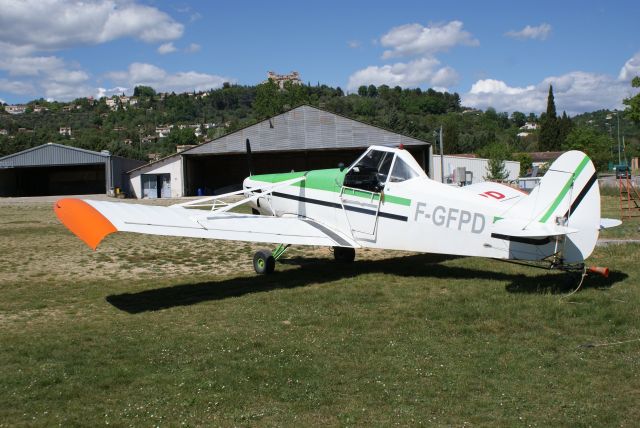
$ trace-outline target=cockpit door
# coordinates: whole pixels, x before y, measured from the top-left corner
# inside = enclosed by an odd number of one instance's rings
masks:
[[[393,159],[394,153],[390,151],[372,149],[365,153],[350,169],[345,176],[340,195],[341,206],[352,234],[355,239],[375,241],[377,233],[378,220],[383,197],[382,194]]]

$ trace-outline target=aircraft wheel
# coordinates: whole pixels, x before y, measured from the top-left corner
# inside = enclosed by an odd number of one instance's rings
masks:
[[[267,250],[259,250],[254,254],[253,261],[254,270],[255,270],[257,274],[269,274],[275,271],[275,260],[271,252]]]
[[[354,261],[355,257],[355,249],[347,247],[333,247],[334,255],[335,260],[339,262],[349,263]]]

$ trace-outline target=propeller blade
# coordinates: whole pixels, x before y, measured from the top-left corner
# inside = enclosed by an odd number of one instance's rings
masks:
[[[249,173],[250,176],[255,174],[254,173],[252,161],[252,155],[250,141],[247,137],[246,142],[246,150],[247,158]]]

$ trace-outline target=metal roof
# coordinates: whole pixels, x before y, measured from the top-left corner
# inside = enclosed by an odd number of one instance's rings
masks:
[[[190,149],[181,152],[182,155],[244,153],[246,148],[245,141],[248,137],[253,152],[269,152],[298,150],[343,149],[363,148],[373,145],[397,145],[402,144],[408,146],[429,144],[423,141],[338,115],[327,111],[306,105],[294,109]]]
[[[106,160],[111,156],[107,153],[101,153],[63,145],[54,143],[49,143],[36,147],[32,148],[0,158],[0,168],[30,167],[41,166],[64,165],[93,164],[104,164]]]
[[[143,170],[158,163],[186,155],[198,155],[246,153],[246,139],[250,139],[252,152],[270,152],[304,150],[367,148],[372,145],[397,145],[402,144],[406,146],[424,145],[430,143],[400,134],[355,120],[327,111],[307,105],[303,105],[289,111],[267,119],[179,153],[173,154],[129,171]]]

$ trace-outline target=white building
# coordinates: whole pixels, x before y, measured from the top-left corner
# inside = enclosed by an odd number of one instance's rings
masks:
[[[522,130],[534,130],[538,129],[538,124],[531,122],[527,122],[522,126],[519,128]]]
[[[118,107],[117,100],[114,98],[107,98],[105,102],[106,102],[106,104],[110,109],[114,111],[118,109]]]
[[[25,113],[27,105],[6,105],[5,107],[5,111],[10,114],[14,114],[16,115]]]
[[[280,75],[270,70],[267,74],[267,79],[270,79],[279,86],[280,89],[283,89],[286,82],[290,82],[296,85],[301,85],[302,83],[300,77],[299,72],[293,71],[289,74]]]
[[[486,181],[485,178],[488,174],[488,168],[489,160],[481,158],[474,158],[450,155],[444,155],[444,183],[454,183],[462,181],[460,175],[461,168],[464,168],[466,175],[465,180],[471,184]],[[508,173],[508,181],[518,179],[520,168],[520,163],[516,161],[505,161],[505,168]],[[435,180],[441,180],[441,155],[433,155],[433,171],[432,178]]]
[[[71,127],[60,127],[59,130],[59,134],[65,136],[70,136],[72,135],[72,131]]]
[[[180,157],[171,156],[148,165],[143,166],[129,172],[131,196],[138,198],[175,198],[183,196],[183,164]]]
[[[157,126],[155,130],[156,134],[158,138],[164,138],[166,137],[170,134],[172,127],[173,129],[173,125],[168,125],[166,126]]]

